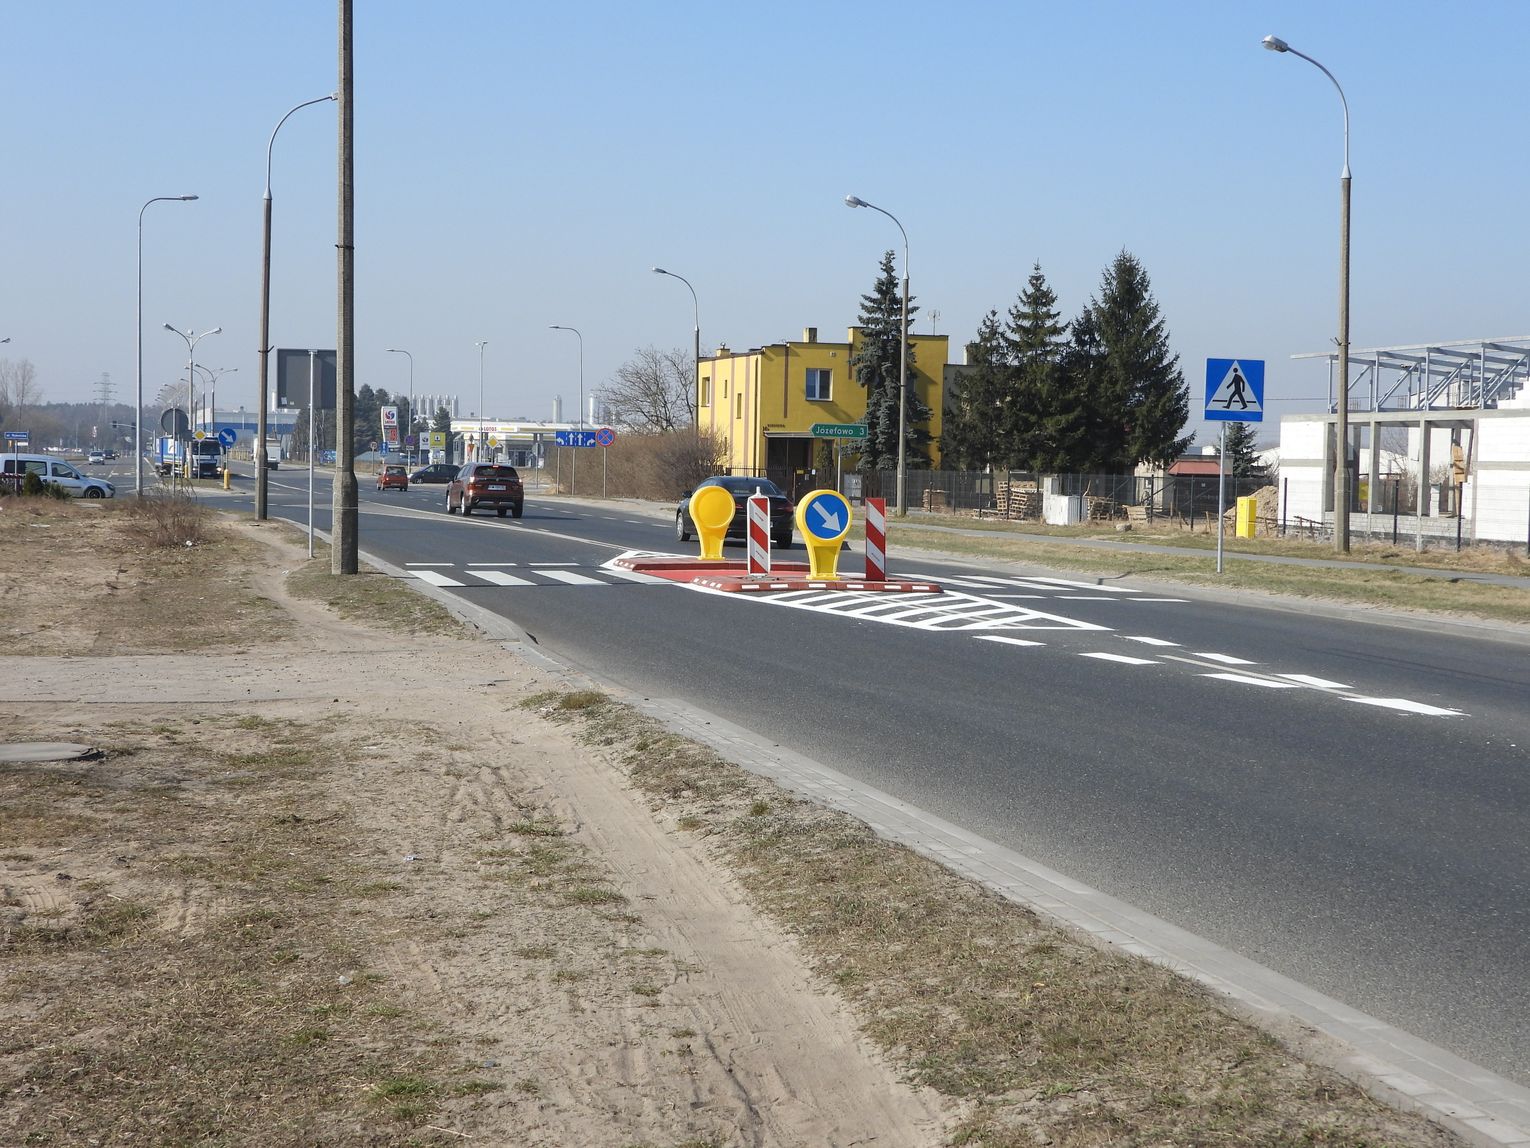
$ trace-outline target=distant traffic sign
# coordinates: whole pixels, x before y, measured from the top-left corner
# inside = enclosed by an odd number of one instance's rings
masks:
[[[816,423],[811,426],[810,433],[816,438],[834,438],[857,439],[866,437],[866,425],[862,423]]]
[[[614,429],[609,427],[604,427],[596,430],[596,438],[599,445],[603,447],[607,447],[612,446],[616,438],[616,433]]]
[[[219,429],[217,433],[218,442],[226,448],[231,448],[237,443],[237,432],[234,428],[225,426]]]
[[[1240,359],[1208,359],[1207,364],[1204,418],[1211,421],[1263,422],[1264,360]]]
[[[29,432],[25,431],[7,431],[3,433],[7,441],[27,441],[29,438]]]
[[[593,447],[601,445],[598,441],[598,432],[594,430],[569,430],[555,432],[555,443],[560,446],[581,447]]]

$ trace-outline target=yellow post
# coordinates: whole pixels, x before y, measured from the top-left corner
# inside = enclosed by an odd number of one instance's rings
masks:
[[[1235,533],[1237,538],[1254,538],[1256,533],[1257,499],[1252,496],[1243,496],[1236,499],[1236,526]]]
[[[729,526],[735,514],[735,503],[729,491],[719,486],[704,486],[694,492],[689,501],[689,512],[701,544],[700,557],[704,560],[721,560],[723,543]]]
[[[226,462],[222,472],[223,484],[223,489],[226,491],[231,488],[230,477],[231,479],[231,470]]]
[[[796,523],[809,557],[809,580],[837,580],[837,564],[842,542],[851,527],[852,513],[848,500],[834,490],[814,490],[797,503]]]

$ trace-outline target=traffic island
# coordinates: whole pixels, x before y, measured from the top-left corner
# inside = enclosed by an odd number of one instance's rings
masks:
[[[940,593],[944,590],[938,582],[841,576],[832,579],[812,577],[809,564],[799,562],[772,562],[769,572],[750,574],[746,562],[721,559],[708,560],[664,555],[624,555],[613,562],[621,568],[671,581],[727,592],[765,593],[812,590],[906,593]]]

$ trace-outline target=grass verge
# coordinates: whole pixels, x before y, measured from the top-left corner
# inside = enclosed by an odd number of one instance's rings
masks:
[[[1202,988],[1149,962],[1107,952],[901,847],[885,844],[858,821],[802,801],[618,704],[553,692],[530,698],[526,705],[551,719],[572,723],[583,741],[610,756],[679,832],[702,835],[731,868],[758,906],[796,935],[818,972],[852,1003],[866,1031],[914,1080],[969,1104],[950,1144],[1008,1148],[1045,1143],[1071,1148],[1148,1144],[1420,1146],[1455,1142],[1431,1124],[1386,1108],[1328,1070],[1305,1063],[1266,1034],[1226,1014]]]

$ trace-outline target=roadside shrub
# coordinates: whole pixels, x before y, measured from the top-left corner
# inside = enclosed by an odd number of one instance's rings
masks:
[[[142,543],[155,548],[176,548],[199,545],[208,541],[211,522],[211,514],[186,492],[161,492],[130,500],[123,510],[129,517],[129,532]]]

